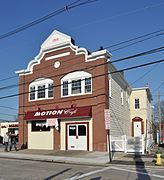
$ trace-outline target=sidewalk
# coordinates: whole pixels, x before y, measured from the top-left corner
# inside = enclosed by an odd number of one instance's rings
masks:
[[[155,161],[155,159],[153,155],[144,155],[136,156],[133,154],[126,154],[121,152],[117,152],[113,153],[112,161],[113,162],[109,163],[109,156],[108,152],[100,152],[94,151],[96,152],[76,151],[58,151],[58,152],[51,150],[33,150],[27,149],[16,151],[6,152],[5,153],[3,148],[1,146],[0,151],[0,158],[22,159],[27,160],[43,161],[50,162],[63,163],[78,164],[103,166],[107,166],[112,163],[113,164],[137,165],[147,165],[151,166],[155,165],[154,159]]]

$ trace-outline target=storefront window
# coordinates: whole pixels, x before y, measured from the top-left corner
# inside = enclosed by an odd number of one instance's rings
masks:
[[[50,131],[50,127],[48,126],[46,126],[46,121],[40,120],[42,121],[32,121],[31,124],[32,125],[31,130],[34,131]]]

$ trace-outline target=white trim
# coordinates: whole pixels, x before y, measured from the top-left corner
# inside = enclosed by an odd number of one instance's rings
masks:
[[[62,57],[70,55],[70,52],[66,52],[64,53],[52,56],[45,58],[45,60],[49,60]]]
[[[65,98],[63,97],[76,96],[83,95],[92,94],[92,76],[91,74],[84,71],[75,71],[77,72],[70,73],[64,76],[61,80],[61,97]],[[70,83],[74,80],[78,80],[80,79],[81,81],[81,93],[73,94],[71,93],[72,83]],[[85,92],[85,78],[91,78],[91,91],[86,93]],[[63,96],[63,83],[64,81],[68,81],[68,95]]]
[[[44,78],[42,79],[41,77],[40,79],[36,79],[36,80],[29,84],[29,94],[28,99],[30,102],[35,101],[41,100],[52,99],[54,98],[54,96],[52,97],[48,97],[48,85],[50,84],[54,84],[54,81],[51,79],[50,79],[46,78],[48,79]],[[38,86],[43,86],[41,85],[45,85],[45,97],[43,98],[39,98],[37,97],[38,93]],[[30,99],[30,89],[31,87],[35,87],[35,99]]]
[[[77,46],[73,45],[71,41],[71,37],[67,35],[57,31],[54,31],[41,46],[41,48],[39,54],[32,60],[28,63],[27,69],[21,70],[16,71],[15,73],[19,75],[19,76],[32,74],[33,72],[33,67],[36,65],[40,64],[40,62],[45,55],[46,54],[48,53],[57,51],[62,49],[69,48],[73,51],[74,51],[76,55],[84,54],[85,56],[85,62],[93,61],[101,58],[105,58],[106,60],[112,56],[111,54],[106,51],[108,50],[102,50],[94,52],[93,52],[90,54],[88,54],[88,51],[84,48],[80,48]],[[55,41],[54,43],[47,46],[46,45],[51,38],[55,36],[56,35],[57,35],[64,39],[60,42],[55,44]],[[59,57],[62,57],[64,56],[60,56],[61,54],[60,55],[59,53]],[[65,41],[63,41],[64,40],[65,38]],[[58,56],[57,54],[56,56]]]
[[[112,95],[112,79],[110,77],[109,82],[109,96],[111,99]]]

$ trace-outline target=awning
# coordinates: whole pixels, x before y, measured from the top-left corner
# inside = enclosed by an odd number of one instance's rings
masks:
[[[88,107],[80,107],[66,108],[54,109],[46,110],[30,111],[26,112],[24,118],[24,120],[38,120],[52,118],[67,118],[84,117],[91,117],[92,115],[92,107],[90,106],[86,106]]]

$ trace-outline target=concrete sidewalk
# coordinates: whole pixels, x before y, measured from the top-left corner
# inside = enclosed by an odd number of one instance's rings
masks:
[[[153,156],[149,155],[140,155],[136,156],[133,154],[127,154],[120,152],[116,152],[112,154],[112,162],[109,163],[109,153],[107,152],[98,152],[76,151],[58,151],[58,152],[51,150],[33,150],[27,149],[16,151],[4,152],[4,148],[0,148],[0,158],[4,158],[21,159],[27,160],[44,161],[49,162],[64,163],[79,164],[90,165],[107,166],[110,164],[115,164],[136,165],[148,165],[152,166],[155,165],[155,161],[154,163],[155,158]]]

